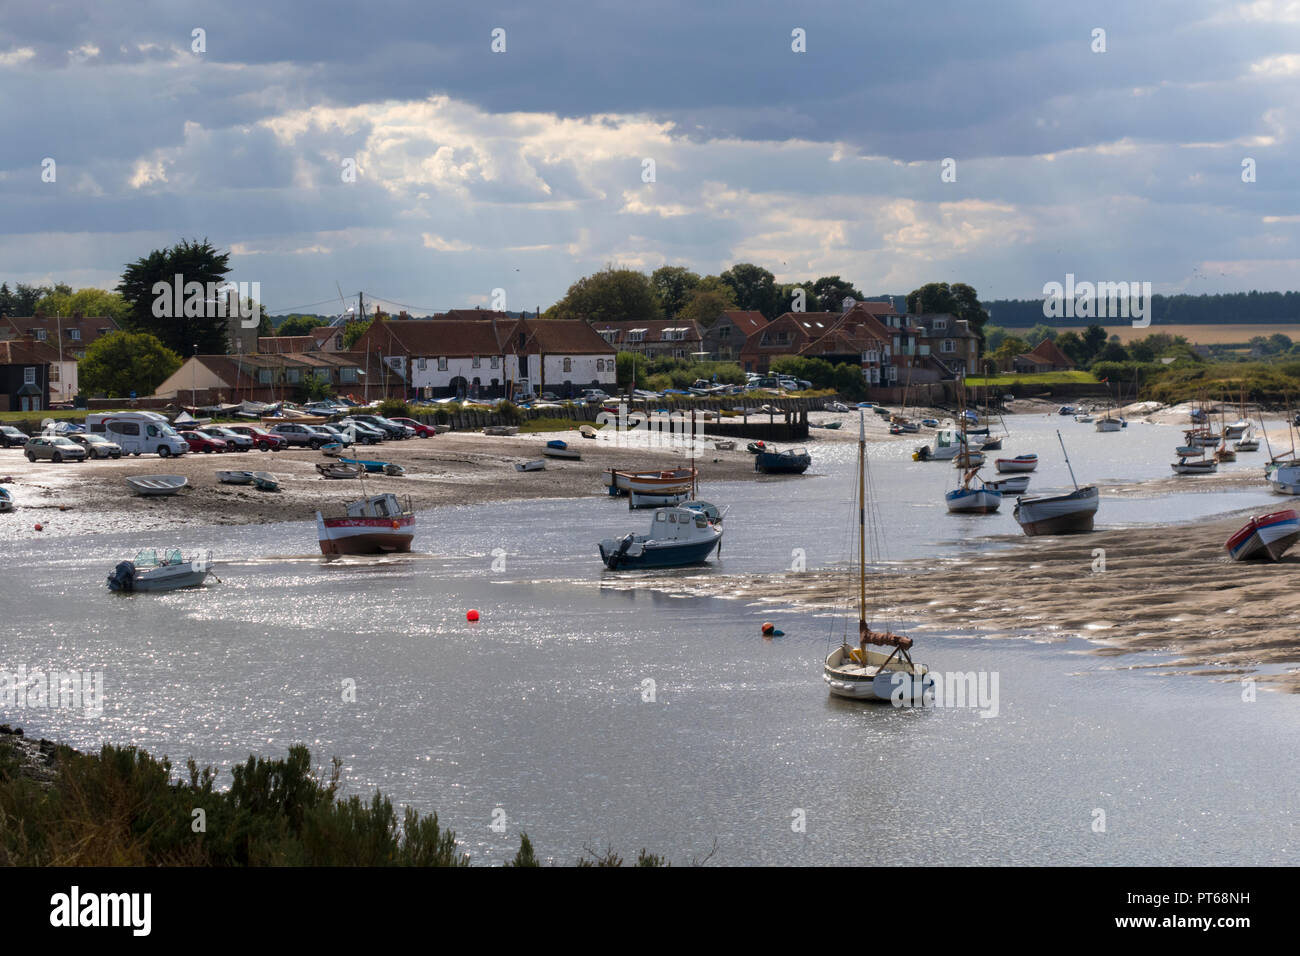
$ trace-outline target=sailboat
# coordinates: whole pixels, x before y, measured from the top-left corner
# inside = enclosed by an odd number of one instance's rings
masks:
[[[1245,426],[1233,436],[1236,440],[1233,449],[1238,452],[1249,452],[1258,451],[1260,444],[1259,438],[1255,436],[1253,423],[1250,422],[1246,415],[1244,389],[1241,396],[1240,419],[1227,428],[1235,430],[1240,424]]]
[[[1026,534],[1032,536],[1092,532],[1094,525],[1094,518],[1099,506],[1098,490],[1096,486],[1078,487],[1059,429],[1057,433],[1075,490],[1065,495],[1026,497],[1018,498],[1014,512],[1014,516]]]
[[[1265,469],[1265,477],[1273,493],[1291,496],[1300,495],[1300,461],[1295,454],[1294,438],[1292,434],[1292,446],[1289,453],[1273,455],[1261,412],[1260,423],[1270,460]],[[1287,427],[1290,434],[1291,425]]]
[[[1110,390],[1108,385],[1106,414],[1101,418],[1095,420],[1095,429],[1097,432],[1108,433],[1118,432],[1124,427],[1124,423],[1122,419],[1114,417],[1111,413],[1113,405],[1110,395]]]
[[[1221,442],[1214,452],[1214,458],[1216,462],[1233,462],[1237,459],[1235,450],[1228,445],[1229,437],[1236,438],[1241,432],[1235,432],[1230,436],[1229,427],[1226,423],[1226,414],[1225,407],[1222,403],[1220,409],[1222,432]]]
[[[925,665],[913,662],[910,653],[914,641],[909,637],[871,629],[867,619],[866,574],[866,451],[864,413],[860,410],[860,436],[858,446],[857,496],[858,500],[858,647],[850,647],[845,634],[839,645],[828,653],[824,662],[823,678],[831,695],[850,699],[882,701],[899,700],[908,703],[923,703],[926,692],[934,689],[934,679]],[[868,645],[890,649],[886,652],[867,649]]]
[[[958,464],[967,464],[957,488],[945,494],[945,501],[950,513],[974,514],[989,514],[997,511],[1002,501],[1002,495],[1000,491],[989,489],[977,475],[984,460],[983,452],[969,451],[958,456],[955,460]],[[961,438],[964,445],[967,440],[967,417],[964,413],[961,417]],[[972,486],[972,481],[979,481],[979,486]],[[962,388],[963,396],[961,401],[964,405],[964,388]]]

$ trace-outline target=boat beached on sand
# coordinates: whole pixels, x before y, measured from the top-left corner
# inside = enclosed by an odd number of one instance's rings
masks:
[[[1300,516],[1293,508],[1252,518],[1224,544],[1232,560],[1265,559],[1276,561],[1300,538]]]
[[[608,469],[604,473],[604,483],[610,495],[624,495],[633,490],[646,493],[667,493],[691,488],[697,476],[695,468],[677,468],[658,471],[632,472]]]
[[[811,464],[811,456],[805,448],[789,449],[779,452],[769,447],[765,450],[758,452],[755,458],[755,470],[767,474],[801,474],[806,471]]]
[[[408,498],[404,506],[393,493],[386,493],[347,502],[343,514],[325,517],[320,510],[316,513],[319,543],[322,553],[328,556],[393,553],[405,553],[410,551],[415,527],[415,517]]]
[[[1097,486],[1078,486],[1058,430],[1058,435],[1075,490],[1065,495],[1022,497],[1018,499],[1014,511],[1014,516],[1026,534],[1032,536],[1092,532],[1094,525],[1094,518],[1099,506],[1099,496]]]
[[[125,477],[124,480],[130,489],[133,495],[147,497],[175,495],[188,485],[188,477],[177,475],[143,475]]]

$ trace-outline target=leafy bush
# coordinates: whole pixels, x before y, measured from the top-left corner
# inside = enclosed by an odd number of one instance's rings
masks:
[[[378,414],[383,417],[389,418],[394,417],[411,417],[411,411],[408,402],[404,400],[392,398],[385,398],[378,404]]]
[[[519,424],[522,420],[523,416],[519,406],[509,401],[502,401],[497,407],[497,411],[503,422],[510,424]]]

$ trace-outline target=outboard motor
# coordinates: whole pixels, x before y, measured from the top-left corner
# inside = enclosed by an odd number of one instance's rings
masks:
[[[127,593],[133,592],[136,574],[136,569],[133,561],[123,561],[116,566],[114,570],[107,578],[107,584],[111,590]]]
[[[610,570],[616,570],[621,562],[624,556],[633,542],[633,534],[630,533],[622,538],[620,546],[618,550],[608,555],[606,563]]]
[[[918,460],[925,461],[929,459],[930,455],[930,450],[928,445],[922,446],[916,449],[916,454],[919,456]]]

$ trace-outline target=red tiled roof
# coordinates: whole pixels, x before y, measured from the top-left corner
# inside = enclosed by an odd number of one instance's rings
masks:
[[[670,320],[598,320],[590,324],[597,333],[612,330],[618,333],[615,340],[622,341],[625,334],[637,330],[644,330],[645,334],[641,341],[657,343],[666,341],[675,342],[701,342],[701,332],[695,323],[680,319]],[[686,333],[681,339],[663,339],[663,332],[667,329],[685,329]]]
[[[1040,344],[1028,353],[1021,357],[1030,358],[1055,367],[1072,368],[1074,364],[1054,343],[1051,339],[1044,339]]]
[[[59,359],[57,348],[49,344],[26,339],[0,340],[0,365],[39,365],[56,363]],[[73,357],[69,355],[67,360],[72,361]]]
[[[524,328],[526,335],[525,351],[530,354],[544,353],[577,355],[582,354],[615,354],[617,350],[604,339],[591,325],[581,320],[521,320],[520,325]]]
[[[314,335],[298,335],[296,336],[259,336],[257,342],[257,348],[260,353],[278,354],[294,352],[303,352],[317,349],[319,345]]]
[[[53,316],[44,315],[22,317],[6,316],[0,327],[0,337],[22,337],[38,330],[46,331],[47,340],[55,341],[61,330],[64,343],[72,341],[84,346],[91,343],[102,335],[120,330],[115,321],[109,316]],[[74,338],[69,334],[73,330],[79,331],[79,338]]]
[[[732,324],[742,330],[747,335],[766,326],[768,322],[767,318],[759,311],[725,311],[721,313],[730,320]]]

